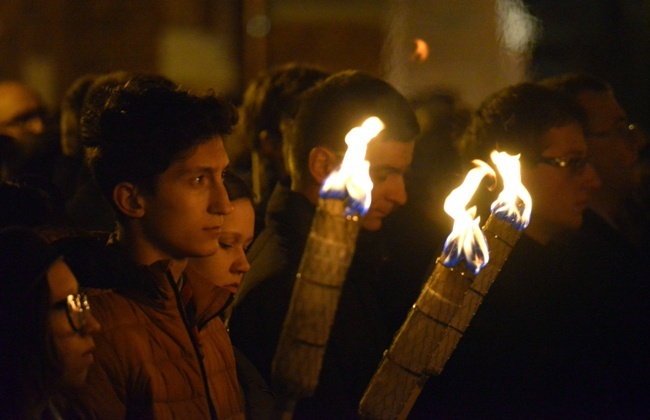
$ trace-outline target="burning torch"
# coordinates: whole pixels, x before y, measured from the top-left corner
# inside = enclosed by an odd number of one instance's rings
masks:
[[[355,250],[355,245],[359,229],[359,219],[368,210],[371,200],[372,182],[369,175],[369,162],[365,160],[367,144],[383,130],[384,126],[380,119],[372,116],[360,126],[352,129],[345,138],[348,149],[339,168],[329,175],[321,187],[320,198],[296,278],[290,303],[272,365],[272,377],[281,401],[283,416],[290,417],[296,402],[301,398],[312,396],[317,386],[322,362],[344,281]]]
[[[491,214],[481,231],[475,207],[465,210],[469,201],[486,175],[496,180],[496,175],[486,163],[476,160],[476,167],[469,172],[463,184],[451,193],[445,201],[445,211],[454,218],[454,225],[434,269],[390,347],[386,352],[360,403],[359,411],[362,416],[368,418],[387,419],[406,418],[428,378],[441,372],[519,237],[523,229],[528,225],[532,204],[529,193],[521,183],[519,157],[495,151],[490,156],[503,178],[504,188],[491,207]]]

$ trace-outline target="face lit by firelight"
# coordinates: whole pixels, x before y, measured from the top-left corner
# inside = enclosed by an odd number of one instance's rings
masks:
[[[212,256],[192,259],[189,263],[214,284],[224,288],[235,295],[241,282],[244,274],[251,269],[245,253],[253,240],[255,215],[252,203],[248,198],[232,200],[233,212],[225,216],[221,232],[218,238],[218,249]]]
[[[361,221],[361,225],[365,230],[374,231],[381,229],[384,218],[393,212],[397,207],[406,204],[407,198],[404,176],[411,164],[415,141],[404,142],[378,138],[368,143],[366,158],[370,164],[369,172],[373,185],[371,206]]]
[[[62,381],[65,386],[74,387],[79,387],[83,385],[86,379],[88,370],[94,359],[93,353],[95,346],[92,336],[100,330],[100,325],[90,312],[85,313],[86,325],[78,331],[74,330],[66,312],[65,303],[69,295],[76,295],[79,291],[79,287],[75,277],[66,263],[59,259],[48,269],[47,278],[50,290],[50,305],[53,309],[50,312],[48,321],[56,352],[63,369]]]
[[[600,187],[600,181],[593,167],[586,161],[587,153],[587,145],[582,128],[578,123],[574,123],[552,128],[540,139],[548,146],[541,154],[541,158],[558,158],[570,163],[564,167],[552,163],[548,160],[522,165],[522,182],[530,192],[533,202],[531,221],[526,231],[531,236],[541,242],[546,242],[555,235],[564,231],[578,229],[582,222],[582,216],[591,193]]]

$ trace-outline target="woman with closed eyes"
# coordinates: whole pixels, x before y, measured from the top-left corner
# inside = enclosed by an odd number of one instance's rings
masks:
[[[210,294],[200,292],[213,287],[227,289],[231,294],[231,300],[225,303],[219,317],[226,318],[232,298],[237,292],[243,277],[251,268],[246,253],[254,238],[255,216],[252,197],[250,190],[242,179],[228,171],[223,181],[233,208],[233,212],[225,216],[221,232],[217,240],[219,246],[217,251],[213,256],[191,259],[188,264],[188,269],[197,301],[197,311],[201,311],[201,295],[206,296]],[[237,376],[242,390],[247,418],[252,419],[269,418],[274,406],[274,396],[254,365],[238,349],[233,347],[237,368]],[[217,322],[209,322],[199,326],[199,336],[216,333],[216,329],[223,325]],[[208,368],[220,364],[219,360],[206,358],[204,362]]]

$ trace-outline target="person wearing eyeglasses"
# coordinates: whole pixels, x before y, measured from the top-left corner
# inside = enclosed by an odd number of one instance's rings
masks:
[[[602,181],[602,188],[593,195],[588,204],[586,229],[617,239],[622,247],[629,248],[627,252],[645,252],[647,257],[650,234],[650,210],[641,201],[639,196],[642,180],[642,172],[640,156],[648,141],[638,125],[629,122],[625,111],[618,102],[612,87],[606,82],[589,74],[565,74],[564,76],[543,80],[544,84],[567,95],[577,102],[585,112],[587,125],[586,137],[589,145],[589,158],[596,169]]]
[[[441,374],[430,379],[411,414],[417,415],[435,410],[444,418],[563,418],[598,414],[599,388],[592,386],[601,371],[589,369],[591,348],[581,340],[588,335],[582,320],[584,295],[592,292],[581,282],[574,281],[574,275],[582,268],[572,265],[571,252],[556,243],[561,236],[580,227],[587,201],[601,183],[594,169],[587,160],[588,150],[584,132],[584,118],[580,107],[559,93],[535,83],[523,82],[500,90],[486,98],[474,113],[470,124],[461,141],[462,160],[468,163],[477,158],[490,163],[489,154],[494,150],[520,156],[522,182],[532,196],[532,212],[529,226],[523,232]],[[501,190],[498,186],[480,207],[487,208]],[[597,327],[586,325],[589,331]]]
[[[594,193],[588,203],[581,228],[564,239],[566,247],[572,248],[575,261],[583,267],[584,277],[588,278],[591,286],[601,291],[594,299],[590,313],[591,322],[601,325],[593,346],[601,349],[608,374],[607,381],[616,385],[618,392],[625,394],[625,404],[629,407],[637,407],[640,411],[633,413],[638,418],[647,417],[650,410],[645,393],[650,385],[650,361],[647,356],[650,351],[650,281],[650,210],[640,197],[642,181],[641,154],[646,145],[646,139],[637,125],[629,122],[625,111],[617,101],[613,88],[606,82],[591,75],[576,73],[545,80],[543,83],[575,100],[586,113],[586,138],[589,150],[588,156],[602,180],[602,188]]]
[[[475,113],[471,124],[461,141],[461,152],[468,163],[476,157],[490,163],[489,155],[492,150],[505,151],[512,155],[520,154],[522,182],[531,194],[533,201],[533,212],[529,226],[525,230],[525,235],[544,246],[564,232],[577,229],[581,226],[586,203],[600,187],[601,182],[592,164],[587,159],[588,152],[584,126],[584,114],[578,106],[558,93],[540,85],[526,82],[502,89],[486,99]]]
[[[4,81],[0,83],[0,133],[20,140],[29,135],[36,136],[44,133],[45,129],[45,110],[41,97],[33,90],[28,88],[21,83],[16,81]]]
[[[8,179],[12,176],[26,174],[35,174],[49,178],[53,174],[55,160],[54,156],[60,154],[60,148],[56,136],[48,118],[46,107],[38,92],[17,81],[0,81],[0,135],[8,137],[12,139],[10,147],[4,149],[3,164],[7,173],[3,179]]]
[[[0,231],[0,279],[3,291],[0,295],[0,342],[0,418],[60,418],[71,410],[67,396],[76,389],[84,385],[93,357],[95,346],[93,337],[101,328],[91,312],[87,296],[79,290],[78,282],[63,258],[36,233],[26,228],[11,227]]]

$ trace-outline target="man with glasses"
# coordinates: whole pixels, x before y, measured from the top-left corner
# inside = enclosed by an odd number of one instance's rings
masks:
[[[12,139],[11,144],[6,147],[3,165],[9,170],[7,176],[19,174],[26,172],[49,176],[55,158],[46,155],[53,153],[58,145],[53,136],[46,132],[47,124],[45,107],[41,98],[38,93],[19,82],[13,81],[0,82],[0,135]]]
[[[0,82],[0,133],[19,140],[24,138],[28,135],[41,135],[45,130],[45,123],[44,119],[45,115],[43,103],[39,95],[31,89],[18,82],[10,81]]]
[[[607,381],[618,385],[619,393],[625,396],[625,403],[636,417],[647,417],[649,409],[644,391],[650,386],[650,364],[647,356],[650,352],[650,285],[648,281],[650,270],[650,210],[639,196],[642,179],[640,155],[646,144],[646,139],[637,126],[629,122],[625,111],[618,102],[611,86],[602,80],[586,74],[569,74],[542,82],[574,99],[586,113],[586,137],[589,150],[588,156],[602,180],[602,188],[594,193],[588,203],[581,228],[564,239],[566,247],[572,250],[575,260],[582,267],[583,275],[591,283],[590,287],[600,291],[602,299],[594,304],[590,315],[594,323],[600,323],[600,338],[596,343],[604,356],[603,361],[610,376]]]
[[[638,195],[642,179],[640,160],[640,153],[646,145],[646,139],[637,126],[628,121],[626,113],[617,101],[611,86],[605,82],[592,76],[583,74],[572,74],[547,80],[542,83],[569,96],[581,106],[586,116],[586,135],[589,146],[589,159],[597,171],[602,181],[602,188],[593,195],[588,204],[587,221],[585,229],[592,230],[597,229],[609,231],[609,235],[619,237],[620,241],[639,251],[649,252],[650,214],[647,208],[644,209]]]
[[[572,102],[550,89],[531,83],[523,83],[500,91],[485,100],[475,115],[470,126],[461,141],[461,153],[467,163],[477,157],[489,163],[489,153],[495,149],[513,154],[521,154],[522,167],[521,172],[522,182],[531,194],[533,201],[533,216],[524,234],[539,244],[546,245],[563,232],[578,229],[581,225],[586,204],[592,195],[600,186],[600,181],[592,165],[586,161],[588,152],[583,126],[584,118],[580,108]],[[489,203],[495,197],[488,197]]]
[[[561,418],[599,415],[600,402],[600,370],[590,370],[590,363],[600,359],[591,355],[599,351],[583,341],[590,338],[595,327],[582,317],[588,312],[593,292],[574,276],[582,267],[574,266],[571,251],[557,245],[558,239],[581,226],[586,203],[600,182],[594,169],[587,161],[588,150],[583,127],[583,114],[578,106],[557,92],[534,83],[521,83],[504,88],[485,99],[473,115],[471,123],[461,141],[461,154],[465,163],[477,158],[489,162],[489,153],[494,150],[520,155],[522,182],[532,196],[532,211],[530,223],[513,249],[443,372],[430,380],[411,414],[421,415],[434,409],[443,418]],[[480,206],[487,209],[501,189],[497,188]]]

